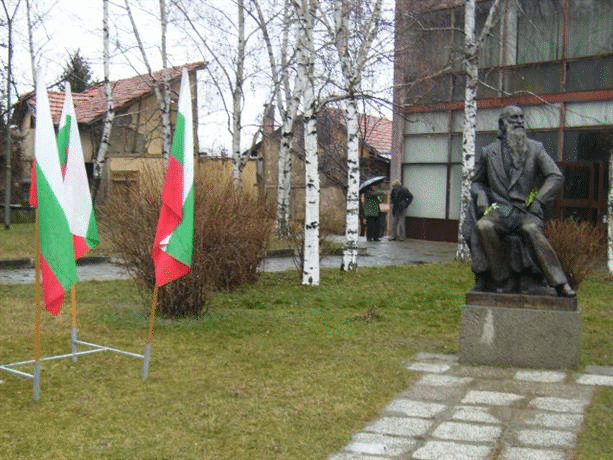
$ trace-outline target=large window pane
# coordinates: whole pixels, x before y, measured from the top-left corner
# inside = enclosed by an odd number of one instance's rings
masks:
[[[556,60],[561,58],[562,52],[562,29],[563,23],[562,2],[558,0],[522,0],[517,19],[517,64]]]
[[[613,1],[609,0],[571,0],[570,4],[567,54],[569,58],[609,53],[613,52]]]
[[[447,162],[448,152],[448,139],[447,135],[432,135],[428,136],[415,136],[407,137],[405,141],[405,146],[404,163],[440,163]]]
[[[564,137],[564,161],[608,161],[613,144],[613,135],[610,130],[595,130],[593,131],[566,131]]]
[[[414,196],[412,203],[408,210],[407,215],[413,217],[445,219],[445,211],[447,187],[446,181],[447,179],[447,165],[405,165],[403,169],[403,182],[412,192]]]
[[[578,91],[607,89],[613,87],[613,57],[606,57],[606,58],[591,60],[582,60],[568,63],[568,70],[566,87],[568,91]]]

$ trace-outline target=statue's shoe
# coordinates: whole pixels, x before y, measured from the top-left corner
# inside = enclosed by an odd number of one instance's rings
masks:
[[[576,293],[567,282],[563,284],[559,285],[556,288],[556,289],[558,296],[565,297],[575,297]]]

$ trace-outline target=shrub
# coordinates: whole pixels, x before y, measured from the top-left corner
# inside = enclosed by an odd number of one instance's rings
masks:
[[[584,279],[602,263],[605,254],[606,244],[605,236],[601,229],[586,221],[580,221],[570,218],[548,220],[545,225],[545,229],[550,242],[557,253],[563,268],[572,287],[576,289]]]
[[[220,183],[218,178],[196,173],[194,184],[195,204],[192,272],[186,276],[164,286],[158,291],[158,311],[163,315],[175,317],[207,313],[210,296],[216,291],[229,290],[246,283],[253,283],[257,277],[257,267],[264,258],[273,223],[271,209],[261,197],[234,186],[231,180]],[[138,188],[114,194],[102,212],[113,246],[141,287],[143,293],[149,295],[154,287],[154,269],[151,253],[161,206],[161,193],[163,185],[163,173],[160,169],[146,168],[142,173]]]

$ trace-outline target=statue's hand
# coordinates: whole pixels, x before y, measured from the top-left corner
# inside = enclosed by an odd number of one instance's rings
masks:
[[[541,202],[535,199],[531,204],[528,210],[530,213],[538,217],[542,220],[544,219],[544,211],[543,206]]]

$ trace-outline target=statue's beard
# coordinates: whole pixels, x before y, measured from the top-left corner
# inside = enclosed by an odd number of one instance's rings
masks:
[[[506,140],[508,145],[512,152],[515,159],[522,161],[527,151],[527,137],[525,129],[519,127],[512,129],[508,130],[506,134]]]

